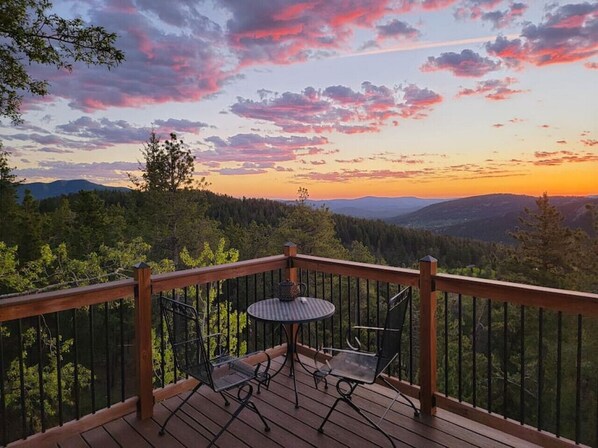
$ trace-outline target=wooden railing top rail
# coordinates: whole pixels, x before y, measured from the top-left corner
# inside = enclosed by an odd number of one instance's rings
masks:
[[[260,273],[273,270],[282,269],[287,267],[288,257],[281,255],[272,256],[226,264],[192,269],[155,275],[152,276],[152,292],[156,293],[173,289],[204,283],[249,275]]]
[[[0,300],[0,323],[21,318],[36,316],[49,313],[63,311],[134,296],[136,281],[131,279],[116,281],[81,287],[60,290],[36,294],[32,294],[8,298]]]
[[[438,274],[433,277],[436,290],[446,292],[502,301],[521,305],[539,307],[571,314],[580,314],[586,316],[598,317],[598,294],[557,289],[514,283],[445,274]]]
[[[407,286],[413,286],[417,287],[419,284],[419,271],[417,270],[378,265],[374,264],[362,263],[319,257],[306,255],[298,255],[292,258],[292,266],[297,268],[308,269],[316,271],[358,277],[392,283],[397,283]]]

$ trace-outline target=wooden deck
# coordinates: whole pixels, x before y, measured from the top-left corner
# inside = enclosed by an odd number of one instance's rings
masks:
[[[315,390],[311,376],[299,368],[298,381],[300,408],[295,410],[292,379],[282,373],[273,380],[269,389],[254,397],[254,401],[270,424],[272,431],[265,433],[260,419],[251,411],[245,410],[216,443],[221,447],[254,447],[258,448],[283,447],[390,447],[388,440],[361,420],[353,410],[341,403],[325,427],[325,434],[319,434],[317,429],[336,397],[336,389],[332,385],[326,390]],[[159,426],[182,398],[177,396],[155,405],[153,418],[145,421],[137,420],[134,413],[58,443],[60,448],[97,447],[102,448],[123,447],[127,448],[148,447],[205,447],[234,410],[237,403],[225,408],[221,397],[207,388],[201,390],[172,418],[163,437],[158,436]],[[439,409],[437,416],[414,418],[412,409],[398,401],[380,425],[394,438],[397,447],[441,448],[494,447],[499,448],[536,446],[529,443]],[[393,395],[388,389],[376,385],[356,391],[355,403],[376,419],[384,412]],[[282,358],[273,361],[280,363]]]

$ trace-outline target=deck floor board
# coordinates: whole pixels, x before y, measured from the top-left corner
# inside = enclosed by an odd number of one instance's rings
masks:
[[[298,366],[297,381],[300,408],[294,408],[293,382],[285,370],[271,382],[270,389],[258,394],[254,391],[253,400],[269,423],[272,431],[266,432],[258,416],[246,408],[215,444],[220,447],[265,448],[291,447],[295,448],[378,447],[390,447],[388,440],[362,420],[360,416],[341,402],[326,425],[323,435],[316,430],[337,397],[334,379],[327,389],[315,387],[311,376]],[[187,396],[188,392],[156,404],[153,419],[141,421],[131,414],[58,443],[59,448],[109,448],[116,447],[197,448],[206,447],[213,436],[228,420],[239,404],[232,402],[227,408],[222,398],[206,387],[199,389],[169,422],[164,436],[158,436],[159,428],[171,411]],[[534,445],[442,410],[434,417],[414,417],[412,408],[399,401],[393,405],[381,425],[392,437],[398,448],[522,448]],[[378,420],[395,395],[393,391],[378,385],[371,385],[356,390],[354,401],[374,421]],[[272,361],[276,369],[282,361],[281,357]],[[310,360],[302,357],[308,367],[312,365]]]

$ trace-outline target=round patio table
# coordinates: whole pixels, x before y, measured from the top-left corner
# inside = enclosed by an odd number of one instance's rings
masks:
[[[295,397],[295,407],[299,408],[295,370],[295,361],[298,330],[292,338],[285,325],[294,324],[300,324],[322,320],[333,316],[335,309],[334,304],[325,300],[311,297],[299,297],[292,301],[282,301],[277,298],[268,299],[257,302],[249,306],[247,310],[248,315],[258,321],[278,323],[282,325],[287,343],[287,349],[284,361],[280,367],[271,377],[277,376],[288,361],[290,370],[289,375],[293,378]],[[297,361],[307,370],[300,360],[297,357]]]

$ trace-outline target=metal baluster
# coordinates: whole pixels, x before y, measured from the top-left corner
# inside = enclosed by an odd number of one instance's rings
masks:
[[[520,317],[520,322],[519,327],[521,331],[521,338],[520,343],[521,357],[520,361],[521,367],[521,374],[519,390],[519,423],[524,424],[525,422],[525,308],[522,304],[519,309]]]
[[[258,287],[258,279],[257,274],[254,274],[253,277],[254,282],[253,295],[253,303],[257,303]],[[258,326],[256,322],[254,321],[253,323],[255,328],[254,329],[254,350],[258,351]]]
[[[227,327],[226,337],[227,343],[227,351],[226,349],[227,354],[230,354],[230,335],[231,331],[230,320],[230,310],[231,312],[230,303],[230,281],[228,278],[226,281],[225,279],[226,293],[226,305]]]
[[[331,318],[331,342],[330,346],[335,348],[334,339],[334,314]],[[333,274],[330,274],[330,302],[334,304],[333,282]]]
[[[90,377],[91,397],[92,415],[96,412],[95,380],[95,354],[94,333],[93,329],[94,323],[94,311],[93,305],[89,305],[89,320],[90,342],[90,370],[91,375]]]
[[[577,335],[576,368],[576,390],[575,413],[575,443],[580,443],[581,425],[581,415],[580,411],[581,403],[581,381],[582,359],[582,316],[580,313],[577,317]]]
[[[266,299],[266,272],[262,273],[262,300]],[[263,322],[263,341],[262,339],[263,350],[266,350],[266,322]]]
[[[339,314],[339,342],[338,347],[342,346],[344,336],[343,327],[343,310],[342,305],[343,301],[342,292],[342,277],[340,274],[338,277],[338,292]]]
[[[458,306],[458,317],[459,321],[458,324],[459,330],[457,347],[458,351],[457,360],[457,370],[458,386],[457,397],[459,401],[463,401],[463,318],[463,299],[460,293],[457,300]]]
[[[124,300],[119,298],[119,312],[120,334],[120,364],[121,372],[120,370],[121,378],[121,402],[125,402],[125,361],[124,338]]]
[[[488,327],[487,336],[487,398],[487,408],[489,413],[492,413],[492,303],[489,298],[487,301],[488,312],[487,323]]]
[[[409,294],[409,380],[410,384],[414,384],[414,360],[413,362],[414,354],[414,346],[413,323],[413,298],[412,289],[410,289]]]
[[[448,372],[449,368],[448,353],[448,328],[448,292],[444,292],[444,326],[445,330],[444,335],[444,389],[445,395],[447,398],[449,394],[448,383]]]
[[[4,380],[5,376],[4,361],[4,327],[2,322],[0,322],[0,402],[2,413],[2,436],[1,440],[2,446],[7,446],[7,425],[6,404],[5,387]]]
[[[45,399],[43,373],[43,345],[41,327],[41,316],[37,316],[37,321],[36,328],[38,347],[38,370],[39,392],[40,412],[40,416],[42,433],[45,432],[46,427],[45,420],[45,410],[44,403]]]
[[[273,271],[270,271],[270,289],[272,292],[273,295],[274,293],[274,275]],[[271,343],[270,347],[274,347],[275,343],[275,338],[274,334],[275,332],[274,327],[275,326],[271,325]]]
[[[77,311],[76,309],[72,309],[73,331],[73,348],[74,366],[73,370],[74,382],[75,406],[75,415],[77,420],[79,420],[81,415],[80,412],[80,394],[79,390],[78,359],[78,342],[77,321],[76,317]]]
[[[370,300],[370,280],[366,278],[366,312],[367,326],[371,326]],[[368,350],[371,350],[371,338],[370,331],[366,331],[367,340],[367,344]]]
[[[322,323],[322,346],[326,345],[326,341],[327,337],[326,324],[328,320],[323,320]],[[325,290],[326,276],[322,271],[321,276],[322,298],[322,299],[326,300],[326,294]],[[332,317],[328,319],[331,321]]]
[[[503,301],[503,358],[502,362],[503,372],[503,414],[504,418],[507,418],[508,393],[508,377],[507,372],[508,350],[508,303]]]
[[[160,364],[161,368],[161,376],[160,380],[161,380],[162,387],[166,387],[165,380],[165,352],[166,348],[165,347],[164,320],[162,311],[160,310],[159,316],[160,330],[159,332],[160,336],[160,354],[161,360]],[[162,291],[160,294],[160,299],[164,298],[164,294]]]
[[[24,352],[23,342],[23,338],[22,319],[18,319],[18,330],[19,352],[19,369],[20,391],[21,418],[22,428],[22,438],[27,437],[26,416],[25,393],[24,367],[23,350]]]
[[[476,354],[477,346],[477,298],[474,296],[472,299],[472,401],[473,407],[477,407],[477,358]]]
[[[543,373],[543,308],[539,308],[538,313],[539,324],[538,329],[539,334],[538,335],[538,375],[537,382],[538,380],[537,415],[537,426],[538,430],[542,430],[542,408],[543,386],[543,380],[544,382]]]
[[[110,363],[110,357],[109,318],[109,305],[107,301],[104,305],[105,325],[105,348],[106,370],[106,398],[107,408],[111,408],[111,387],[110,380],[111,376]]]
[[[319,350],[319,333],[318,329],[319,325],[317,321],[314,325],[315,327],[315,348]],[[316,270],[314,273],[314,296],[316,297],[318,296],[317,292],[318,278],[318,273]],[[323,320],[321,324],[325,326],[325,320]],[[323,294],[323,290],[322,293],[322,299],[324,298]]]
[[[376,327],[380,327],[380,282],[376,280]],[[379,336],[377,331],[376,333],[376,351],[380,350],[379,349]]]
[[[245,311],[246,313],[248,306],[249,308],[249,276],[245,275],[247,276],[244,276],[245,282]],[[245,331],[245,337],[247,344],[247,351],[250,352],[255,351],[250,349],[250,334],[249,332],[250,328],[249,321],[246,322]]]
[[[360,283],[360,279],[358,276],[356,279],[356,303],[357,309],[356,316],[357,320],[356,324],[357,326],[361,326],[361,302]],[[358,331],[358,337],[361,341],[361,331]],[[399,352],[399,357],[400,355],[400,350]]]
[[[63,426],[63,402],[62,379],[62,368],[61,349],[60,326],[60,315],[57,311],[55,314],[56,330],[56,354],[57,378],[58,412],[58,416],[59,426]]]
[[[240,296],[239,292],[240,284],[240,280],[237,276],[235,280],[236,288],[236,323],[237,327],[236,334],[237,341],[236,346],[236,356],[239,357],[240,355],[241,336],[240,329],[240,311],[239,304]]]
[[[561,435],[560,433],[561,413],[561,405],[562,369],[562,313],[560,310],[557,315],[557,364],[556,373],[557,371],[556,380],[556,427],[555,434],[557,437]]]

